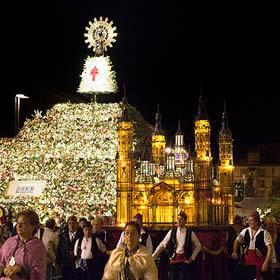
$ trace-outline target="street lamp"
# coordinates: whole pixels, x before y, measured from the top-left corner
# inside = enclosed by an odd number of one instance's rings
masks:
[[[20,111],[20,100],[23,99],[28,99],[29,97],[23,94],[16,94],[15,97],[15,136],[16,136],[19,130]]]

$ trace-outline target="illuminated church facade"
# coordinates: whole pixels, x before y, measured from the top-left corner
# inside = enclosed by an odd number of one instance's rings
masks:
[[[133,152],[133,123],[127,116],[127,99],[123,98],[123,112],[118,124],[119,149],[117,161],[117,225],[122,225],[131,219],[137,213],[141,213],[143,217],[143,224],[152,227],[163,227],[172,225],[177,222],[177,214],[181,209],[188,214],[188,223],[195,225],[224,225],[232,223],[234,213],[233,178],[233,142],[231,132],[229,128],[225,105],[222,120],[222,126],[218,136],[219,152],[219,164],[214,167],[211,151],[210,135],[211,129],[210,123],[206,114],[203,99],[200,95],[197,114],[194,124],[195,147],[193,154],[185,148],[184,137],[178,122],[178,130],[175,136],[175,144],[173,148],[166,148],[166,140],[161,127],[161,117],[158,109],[151,141],[152,153],[152,160],[135,160]]]

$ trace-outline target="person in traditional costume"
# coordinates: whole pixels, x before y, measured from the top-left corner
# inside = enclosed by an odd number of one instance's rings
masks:
[[[78,239],[75,244],[74,250],[74,254],[77,258],[76,263],[76,267],[79,271],[79,280],[100,280],[103,274],[105,263],[105,258],[107,261],[106,247],[104,243],[98,238],[94,235],[92,230],[92,226],[90,222],[85,222],[83,229],[83,236]]]
[[[153,246],[151,237],[149,233],[148,233],[146,229],[145,231],[142,225],[142,215],[139,213],[138,213],[133,217],[133,221],[137,222],[139,224],[140,228],[140,237],[139,242],[146,247],[148,251],[152,254],[153,252]],[[124,233],[123,231],[118,242],[116,248],[122,247],[126,246],[124,244]]]
[[[237,250],[240,245],[243,247],[244,261],[243,259],[244,269],[243,275],[244,279],[258,279],[256,280],[265,279],[270,279],[270,275],[268,275],[269,265],[272,257],[273,249],[272,247],[273,245],[272,239],[270,233],[261,226],[261,222],[259,213],[256,210],[249,215],[248,220],[249,227],[242,230],[237,237],[234,243],[232,256],[233,260],[238,258]]]
[[[105,267],[104,274],[102,280],[158,280],[158,273],[157,268],[155,262],[152,257],[151,253],[147,249],[147,248],[139,243],[140,233],[140,227],[138,223],[133,221],[127,223],[124,229],[124,239],[125,247],[120,247],[113,250],[107,263]]]
[[[168,276],[168,280],[189,279],[196,279],[195,277],[191,278],[191,265],[195,260],[197,256],[201,249],[201,244],[194,232],[190,229],[186,227],[187,217],[186,212],[180,211],[177,218],[178,226],[168,231],[168,232],[163,240],[158,246],[153,254],[153,258],[156,259],[160,256],[161,252],[165,249],[167,249],[169,259]]]
[[[1,248],[0,251],[0,280],[5,279],[22,280],[26,279],[31,280],[45,280],[46,276],[47,262],[47,257],[45,248],[41,240],[34,236],[37,230],[39,223],[39,216],[32,210],[25,210],[17,214],[17,226],[16,224],[17,235],[8,238]]]

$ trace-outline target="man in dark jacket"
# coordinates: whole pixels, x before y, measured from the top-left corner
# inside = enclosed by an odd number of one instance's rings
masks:
[[[59,239],[57,249],[57,257],[56,259],[58,264],[61,265],[62,275],[62,279],[67,280],[78,280],[77,271],[75,266],[75,262],[76,258],[74,255],[74,246],[76,242],[79,238],[83,236],[82,231],[78,229],[78,225],[77,218],[74,216],[70,216],[67,221],[67,223],[68,229],[64,231],[59,235]]]

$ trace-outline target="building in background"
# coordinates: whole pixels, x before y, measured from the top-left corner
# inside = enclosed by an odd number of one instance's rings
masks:
[[[247,159],[243,160],[235,164],[234,175],[234,181],[240,181],[244,182],[245,188],[245,197],[254,197],[265,198],[273,191],[280,190],[280,144],[275,143],[269,144],[259,145],[249,150],[247,155]]]
[[[280,189],[280,143],[271,143],[269,144],[262,144],[250,149],[247,154],[247,158],[241,160],[235,164],[234,173],[234,183],[241,183],[244,187],[244,198],[237,205],[238,207],[235,213],[246,216],[250,211],[263,206],[264,202],[268,199],[271,194],[276,197],[279,197]]]
[[[188,214],[188,222],[197,225],[219,225],[231,223],[233,218],[234,204],[233,179],[233,158],[231,133],[228,126],[227,115],[224,107],[222,126],[219,135],[219,163],[217,168],[214,167],[212,158],[210,137],[211,127],[206,112],[203,100],[200,95],[198,110],[194,125],[195,139],[195,148],[193,152],[185,148],[184,138],[179,121],[174,147],[166,147],[166,139],[161,127],[161,117],[158,107],[153,135],[151,140],[152,152],[151,158],[143,158],[136,161],[133,154],[133,124],[129,119],[127,113],[127,98],[123,99],[123,111],[122,116],[118,124],[119,148],[117,163],[117,224],[120,225],[131,219],[136,213],[141,213],[143,217],[143,223],[150,226],[164,226],[176,223],[177,213],[182,210]]]

